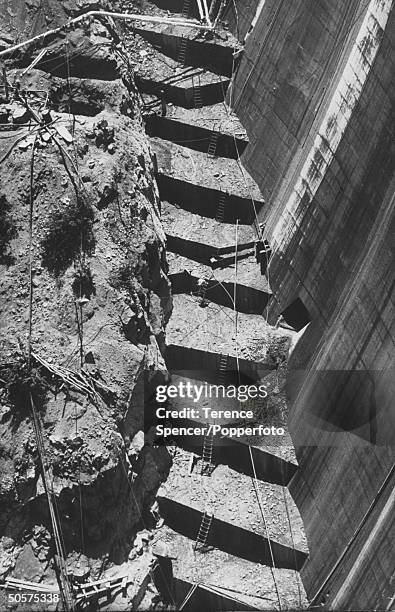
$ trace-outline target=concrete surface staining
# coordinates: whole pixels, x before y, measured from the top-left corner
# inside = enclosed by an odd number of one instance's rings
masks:
[[[392,0],[293,0],[107,0],[0,0],[0,192],[0,472],[0,610],[306,610],[393,610],[395,469],[393,446],[395,417],[391,401],[394,392],[393,243],[395,190],[394,133],[395,6]],[[1,51],[92,10],[114,11],[117,15],[87,18],[15,51]],[[134,12],[142,18],[131,21],[118,14]]]

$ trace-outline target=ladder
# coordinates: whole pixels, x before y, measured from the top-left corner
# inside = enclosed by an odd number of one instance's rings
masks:
[[[216,157],[216,153],[219,137],[219,132],[215,131],[213,131],[211,135],[210,141],[208,149],[208,156],[213,158]]]
[[[219,365],[219,377],[218,375],[219,384],[221,384],[225,385],[226,383],[226,375],[228,360],[228,355],[222,355],[220,356]]]
[[[214,437],[212,433],[204,435],[202,455],[201,475],[204,475],[207,471],[209,476],[210,474],[212,463],[213,449]]]
[[[182,11],[181,13],[184,18],[189,18],[190,8],[191,1],[189,0],[184,0],[183,5]]]
[[[103,579],[93,582],[89,582],[84,584],[78,585],[78,593],[76,598],[78,602],[84,601],[94,597],[98,598],[104,595],[111,596],[111,590],[120,589],[125,592],[126,588],[131,581],[127,578],[129,577],[125,575],[115,578],[107,579]]]
[[[225,205],[227,197],[227,192],[221,192],[220,199],[219,197],[218,207],[216,213],[216,218],[215,216],[216,221],[221,222],[221,223],[224,221]]]
[[[209,533],[213,518],[213,514],[209,514],[205,511],[202,516],[202,518],[198,533],[194,547],[195,551],[199,548],[204,549],[206,546]]]
[[[203,104],[201,89],[200,76],[198,76],[198,84],[196,87],[194,79],[194,77],[192,81],[193,85],[193,100],[194,108],[202,108]]]
[[[185,65],[189,39],[185,37],[182,37],[181,40],[178,52],[178,56],[177,59],[178,63]]]

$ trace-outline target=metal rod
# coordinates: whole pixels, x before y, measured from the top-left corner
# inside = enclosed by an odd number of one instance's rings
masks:
[[[202,19],[204,19],[204,13],[202,5],[202,0],[197,0],[198,8],[201,20]]]
[[[208,24],[208,25],[212,25],[211,24],[210,16],[207,4],[207,0],[202,0],[203,7],[205,14],[206,20]]]
[[[43,48],[37,56],[25,70],[21,73],[20,77],[22,77],[36,66],[45,55],[47,53],[47,49]]]

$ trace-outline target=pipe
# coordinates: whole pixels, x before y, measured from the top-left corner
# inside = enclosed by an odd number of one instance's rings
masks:
[[[207,4],[207,0],[202,0],[203,8],[205,13],[205,17],[208,24],[209,25],[211,25],[211,22],[208,8]]]
[[[111,12],[107,11],[90,11],[68,21],[58,27],[39,34],[27,40],[7,48],[0,52],[0,57],[7,56],[15,51],[50,35],[54,35],[59,33],[73,25],[88,18],[95,17],[110,17],[116,20],[117,19],[143,21],[153,23],[165,23],[182,27],[186,27],[195,28],[201,30],[209,31],[213,30],[213,26],[209,25],[203,25],[193,20],[186,20],[157,17],[147,15]],[[204,18],[203,13],[201,18]]]
[[[202,0],[197,0],[198,7],[199,13],[201,19],[204,19],[204,13],[202,5]]]

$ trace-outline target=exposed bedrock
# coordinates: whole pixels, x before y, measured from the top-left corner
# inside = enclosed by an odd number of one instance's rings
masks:
[[[394,418],[391,402],[394,393],[393,252],[394,204],[394,64],[395,10],[391,1],[309,2],[302,0],[292,3],[236,3],[240,38],[245,40],[245,49],[229,99],[243,122],[250,140],[242,158],[267,200],[259,216],[266,225],[265,234],[273,250],[269,269],[272,297],[270,318],[274,321],[287,309],[300,302],[308,313],[309,326],[302,331],[291,358],[288,385],[291,404],[290,428],[300,466],[290,485],[304,521],[311,554],[302,571],[305,586],[313,605],[325,604],[329,609],[375,609],[387,606],[394,592],[390,582],[394,558],[386,549],[394,530],[393,496]],[[236,12],[229,10],[226,16],[236,32]],[[256,26],[247,34],[252,21]]]
[[[57,75],[44,62],[24,76],[18,62],[7,66],[8,81],[26,90],[30,111],[18,126],[15,121],[24,105],[14,99],[4,110],[9,125],[1,142],[1,202],[0,283],[1,307],[0,474],[0,577],[12,576],[29,580],[55,583],[52,531],[32,419],[30,393],[41,423],[46,463],[50,468],[70,574],[97,579],[111,564],[134,563],[133,542],[160,485],[167,475],[172,460],[165,448],[154,447],[144,441],[144,392],[158,380],[168,379],[164,360],[165,330],[172,308],[165,250],[165,236],[159,220],[159,197],[154,177],[154,166],[140,116],[138,97],[132,81],[119,56],[102,44],[97,60],[118,70],[110,82],[104,73],[81,83],[77,76]],[[74,31],[73,38],[79,50],[79,65],[83,67],[86,50],[93,41],[109,39],[109,33],[97,22],[91,29]],[[53,104],[46,128],[35,129],[35,117],[48,93]],[[64,57],[64,42],[54,41],[50,49]],[[28,342],[32,348],[31,368],[28,367]],[[132,445],[132,461],[126,455]]]

